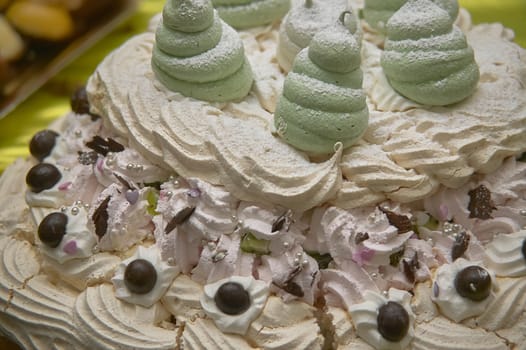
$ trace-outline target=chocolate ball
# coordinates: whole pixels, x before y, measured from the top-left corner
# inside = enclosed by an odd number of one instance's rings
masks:
[[[51,130],[42,130],[35,134],[31,140],[29,145],[30,153],[36,158],[40,161],[49,156],[53,149],[55,145],[56,139],[59,135],[55,132]]]
[[[490,274],[484,268],[477,266],[468,266],[458,273],[455,279],[454,284],[457,291],[461,296],[474,301],[481,301],[485,299],[490,295],[492,283]]]
[[[47,246],[52,248],[56,248],[61,242],[63,238],[66,233],[66,228],[68,221],[68,217],[63,213],[59,212],[55,212],[50,214],[45,217],[39,225],[38,230],[38,235],[43,244]]]
[[[156,283],[157,279],[157,273],[155,267],[148,261],[144,259],[137,259],[128,264],[125,270],[124,277],[124,281],[126,286],[132,293],[139,294],[146,294],[150,292],[154,287]]]
[[[238,315],[244,313],[250,306],[251,302],[249,293],[245,290],[241,284],[234,282],[226,282],[219,288],[214,297],[214,300],[218,308],[224,313],[230,315]]]
[[[390,301],[379,308],[377,319],[377,325],[379,333],[388,341],[397,342],[403,339],[409,330],[410,321],[408,313],[403,306],[396,302]]]
[[[39,193],[44,190],[49,189],[56,185],[60,180],[62,176],[60,172],[54,165],[46,163],[40,163],[31,168],[27,174],[26,179],[26,183],[29,187],[31,191],[35,193]]]
[[[71,106],[71,108],[75,113],[80,114],[89,114],[90,106],[88,99],[87,91],[86,91],[85,87],[80,87],[72,94],[70,102]]]

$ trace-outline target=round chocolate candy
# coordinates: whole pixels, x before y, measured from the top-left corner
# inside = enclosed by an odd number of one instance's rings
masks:
[[[234,282],[226,282],[218,289],[214,297],[214,300],[218,308],[224,313],[230,315],[238,315],[244,313],[250,306],[251,302],[249,293],[245,290],[241,284]]]
[[[54,148],[56,139],[59,135],[55,132],[51,130],[42,130],[35,134],[31,140],[29,146],[31,154],[40,161],[49,156],[53,149]]]
[[[379,333],[388,341],[397,342],[403,339],[409,330],[410,321],[408,313],[403,306],[396,302],[390,301],[379,308],[377,319],[377,325]]]
[[[458,273],[455,279],[454,284],[457,291],[461,296],[474,301],[481,301],[485,299],[490,295],[492,284],[491,277],[487,270],[481,267],[473,265],[465,268]]]
[[[157,273],[155,267],[148,260],[142,259],[137,259],[128,264],[125,270],[124,277],[124,281],[126,286],[132,293],[141,294],[146,294],[150,292],[154,287],[156,283],[157,279]]]
[[[80,87],[72,94],[70,104],[71,104],[71,108],[75,113],[80,114],[89,114],[90,106],[88,99],[87,93],[85,87]]]
[[[44,190],[49,189],[56,185],[60,180],[62,176],[60,172],[54,165],[46,163],[40,163],[31,168],[27,174],[26,179],[26,183],[29,187],[32,192],[38,193]]]
[[[39,225],[38,230],[38,235],[43,244],[51,248],[55,248],[59,245],[63,238],[66,233],[66,228],[68,221],[68,217],[63,213],[59,212],[55,212],[50,214],[45,217]]]

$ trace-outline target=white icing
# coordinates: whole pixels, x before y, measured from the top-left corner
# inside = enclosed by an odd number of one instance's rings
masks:
[[[260,314],[264,307],[268,296],[268,286],[265,282],[256,280],[251,277],[232,276],[230,278],[218,281],[212,284],[208,284],[204,286],[203,294],[201,296],[201,305],[207,315],[213,319],[217,327],[224,333],[245,334],[250,326],[251,322]],[[223,284],[228,282],[239,283],[249,294],[250,298],[250,307],[240,315],[229,315],[222,312],[216,305],[214,298],[218,290]]]
[[[377,350],[399,350],[406,349],[414,337],[414,314],[411,309],[410,305],[411,295],[407,292],[394,289],[389,289],[388,299],[382,295],[367,290],[364,294],[365,302],[350,306],[349,310],[358,335]],[[409,316],[409,326],[407,334],[398,342],[389,341],[382,336],[378,330],[377,321],[378,309],[389,301],[396,302],[403,306]]]
[[[49,257],[61,264],[72,259],[86,258],[91,256],[93,248],[96,245],[97,241],[95,234],[88,226],[88,211],[82,206],[78,207],[66,207],[65,215],[67,216],[67,221],[65,233],[60,243],[57,247],[53,248],[43,244],[39,246],[42,252]],[[78,210],[77,214],[73,214],[73,209]]]
[[[67,168],[60,166],[56,166],[61,174],[60,180],[52,187],[37,193],[33,192],[28,189],[25,197],[26,201],[29,206],[42,207],[58,208],[75,200],[81,200],[90,204],[93,195],[97,194],[97,184],[93,176],[93,172],[90,166],[79,165],[72,168]]]
[[[481,301],[475,301],[462,297],[456,290],[454,282],[457,275],[460,271],[469,266],[478,265],[459,257],[454,263],[443,265],[437,269],[434,281],[432,300],[438,305],[443,315],[456,322],[459,322],[470,317],[482,314],[495,297],[495,290],[497,289],[494,276],[492,276],[492,292],[487,298]],[[492,275],[491,271],[487,271]]]
[[[353,156],[353,146],[341,164],[338,154],[324,162],[312,162],[269,134],[268,111],[274,110],[270,104],[279,88],[255,89],[257,100],[251,94],[243,102],[232,104],[216,104],[200,111],[199,102],[168,91],[154,82],[148,66],[154,34],[148,33],[132,39],[104,61],[88,84],[88,92],[94,108],[111,128],[122,135],[129,134],[130,143],[149,159],[171,168],[185,177],[198,177],[213,184],[222,184],[237,198],[252,201],[256,200],[297,209],[309,209],[329,200],[345,208],[376,204],[388,198],[397,201],[408,202],[428,196],[441,184],[456,188],[464,184],[475,171],[487,173],[497,169],[505,158],[526,149],[525,139],[520,137],[525,120],[524,76],[522,72],[521,49],[509,42],[506,33],[492,26],[474,26],[466,35],[473,48],[481,71],[481,82],[473,97],[452,107],[424,109],[419,107],[393,113],[388,105],[380,109],[371,94],[379,89],[381,83],[368,82],[369,70],[379,66],[374,62],[380,50],[369,44],[364,60],[365,86],[370,98],[371,123],[357,154]],[[250,61],[262,71],[277,72],[273,54],[261,54],[276,46],[275,35],[243,31],[244,43],[250,43],[259,50],[246,50]],[[345,170],[345,179],[341,179],[340,166]]]
[[[112,281],[115,288],[115,296],[120,299],[133,304],[149,307],[158,301],[164,294],[174,279],[179,273],[179,268],[174,266],[170,266],[161,260],[159,249],[155,246],[147,248],[143,246],[139,246],[133,256],[121,262],[116,271]],[[126,268],[129,264],[138,259],[144,259],[151,263],[155,268],[157,276],[155,284],[152,290],[145,294],[139,294],[131,292],[126,286],[124,276]]]
[[[152,216],[147,212],[148,204],[147,197],[151,189],[146,187],[141,189],[127,189],[119,183],[113,183],[100,193],[99,197],[90,210],[90,217],[92,217],[101,204],[109,195],[110,199],[107,208],[108,216],[106,233],[100,239],[98,243],[99,250],[108,251],[124,251],[128,249],[151,233],[152,228],[151,223]],[[126,192],[135,192],[133,198]],[[93,222],[89,223],[93,228]]]
[[[497,276],[512,277],[517,277],[526,276],[526,258],[523,253],[523,247],[526,241],[526,229],[512,234],[501,234],[495,237],[492,242],[486,245],[486,250],[487,258],[485,263]]]

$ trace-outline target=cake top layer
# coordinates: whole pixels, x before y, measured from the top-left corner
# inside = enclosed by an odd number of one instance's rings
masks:
[[[199,177],[213,184],[222,184],[237,197],[246,200],[255,200],[297,209],[308,209],[327,201],[346,208],[375,204],[387,199],[404,202],[423,198],[436,190],[440,184],[455,188],[465,183],[474,172],[488,173],[496,170],[507,156],[520,154],[526,150],[526,139],[522,136],[526,119],[526,103],[524,66],[526,59],[523,49],[508,41],[508,33],[501,25],[482,25],[466,30],[467,41],[473,48],[481,78],[474,95],[451,107],[424,107],[397,94],[389,85],[380,65],[381,49],[365,40],[362,45],[362,67],[371,121],[362,141],[344,152],[340,151],[325,159],[313,159],[285,144],[273,134],[272,120],[278,97],[282,91],[284,76],[274,59],[277,42],[277,27],[263,27],[241,33],[246,53],[254,71],[255,82],[249,95],[242,102],[209,104],[168,91],[154,77],[150,67],[150,59],[154,41],[153,33],[146,33],[132,39],[104,60],[87,84],[94,112],[103,116],[105,124],[119,134],[130,138],[143,154],[162,166],[186,177]]]

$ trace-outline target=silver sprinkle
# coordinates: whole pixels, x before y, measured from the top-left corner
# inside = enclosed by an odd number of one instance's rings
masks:
[[[389,295],[388,291],[383,290],[385,291],[382,292],[383,296],[387,298]]]
[[[371,272],[371,277],[376,278],[378,277],[378,274],[374,272],[372,274]]]
[[[172,175],[170,175],[168,181],[172,182],[173,181],[175,180],[175,177]]]
[[[72,215],[78,215],[80,211],[81,210],[77,207],[72,207],[71,211]]]
[[[74,202],[74,205],[77,206],[82,206],[83,204],[84,203],[80,200],[78,200]]]
[[[92,252],[95,254],[99,252],[100,252],[100,248],[96,245],[92,248]]]
[[[231,219],[233,220],[231,221],[237,222],[238,217],[236,215],[232,215]]]
[[[519,213],[520,213],[521,216],[526,216],[526,209],[521,209]]]
[[[75,136],[80,138],[82,135],[82,131],[80,130],[75,130],[74,135],[75,133]]]
[[[128,170],[133,170],[135,166],[134,164],[130,163],[128,163],[126,167]]]
[[[303,257],[303,253],[302,252],[298,252],[297,254],[296,252],[296,257],[298,258],[302,258]]]
[[[288,242],[284,242],[283,245],[283,247],[287,249],[288,248],[290,247],[290,243]]]
[[[173,182],[173,184],[175,187],[179,187],[180,183],[179,180],[175,179]]]
[[[86,203],[85,205],[84,203],[84,208],[87,210],[91,209],[90,208],[90,204]]]
[[[167,197],[169,198],[173,196],[173,192],[171,191],[167,191],[166,194]]]
[[[294,258],[293,261],[294,266],[295,265],[299,265],[300,263],[300,259],[298,258]]]
[[[453,230],[458,232],[459,231],[461,230],[461,225],[459,224],[454,224],[453,226]]]
[[[307,266],[309,263],[310,262],[306,259],[305,258],[302,262],[303,267],[304,266]]]
[[[65,213],[68,209],[68,208],[64,206],[63,205],[60,209],[61,212]]]
[[[111,159],[106,159],[106,164],[107,166],[111,166],[115,164],[115,163],[114,159],[109,158]]]
[[[244,222],[243,220],[238,220],[238,225],[241,226],[245,223]]]
[[[173,257],[171,257],[167,259],[168,264],[170,265],[174,265],[175,261]]]

